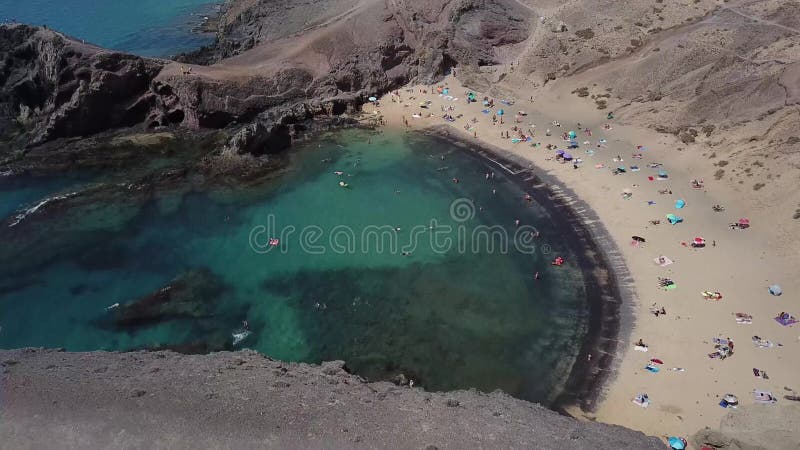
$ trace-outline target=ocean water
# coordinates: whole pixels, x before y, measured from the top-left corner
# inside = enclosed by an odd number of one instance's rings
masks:
[[[285,172],[265,184],[241,189],[202,188],[166,190],[142,203],[112,197],[44,216],[33,214],[14,227],[0,230],[0,239],[19,245],[0,247],[0,316],[0,348],[31,346],[64,347],[70,350],[125,350],[141,348],[178,348],[201,351],[247,347],[282,360],[316,362],[341,358],[351,370],[369,379],[389,379],[401,373],[432,391],[474,387],[488,392],[499,388],[513,395],[548,404],[566,378],[587,330],[588,311],[583,279],[560,231],[538,203],[525,201],[522,187],[505,173],[447,143],[426,136],[349,131],[330,134],[295,148]],[[181,276],[192,289],[178,304],[130,324],[119,321],[122,313]],[[66,180],[28,180],[0,185],[0,199],[31,199],[49,189],[48,196],[75,185]],[[252,334],[234,347],[232,334],[242,329],[245,320]],[[559,254],[568,262],[560,268],[549,264]],[[47,233],[32,233],[46,221]],[[267,245],[270,238],[280,239],[279,246]],[[534,226],[542,237],[530,239]],[[114,302],[122,306],[107,312]]]
[[[132,1],[110,0],[0,0],[0,21],[15,21],[36,25],[45,25],[71,36],[104,47],[144,56],[166,57],[181,52],[194,50],[213,41],[213,34],[192,32],[192,28],[200,24],[203,17],[211,14],[219,3],[212,0],[144,0]]]

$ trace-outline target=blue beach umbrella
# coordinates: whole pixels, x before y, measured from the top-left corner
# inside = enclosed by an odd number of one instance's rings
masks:
[[[668,178],[668,173],[666,171],[662,170],[658,172],[658,176],[661,178]]]
[[[769,291],[771,295],[778,296],[782,295],[782,289],[780,285],[774,284],[769,287]]]
[[[504,111],[503,109],[499,109],[497,112],[498,117],[499,116],[503,116],[504,115]]]
[[[675,205],[676,209],[680,209],[684,208],[686,204],[685,200],[681,199],[680,199],[676,201]]]
[[[668,437],[668,443],[671,449],[678,450],[684,450],[686,445],[684,440],[678,437]]]
[[[556,150],[556,156],[557,154],[559,156],[564,155],[565,151],[561,149],[557,149],[559,150]]]
[[[573,158],[574,157],[570,154],[565,152],[563,155],[563,159],[567,161],[571,161]]]
[[[569,131],[568,135],[570,139],[575,139],[577,136],[576,132],[571,130],[572,131]]]

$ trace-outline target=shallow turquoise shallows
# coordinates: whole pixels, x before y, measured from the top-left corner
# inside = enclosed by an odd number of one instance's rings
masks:
[[[210,0],[0,0],[0,21],[15,21],[35,25],[44,25],[79,39],[104,47],[145,56],[165,57],[182,52],[194,50],[213,41],[213,35],[208,33],[196,33],[191,30],[200,24],[203,18],[211,14],[218,3]]]
[[[565,244],[567,237],[554,227],[547,211],[525,200],[521,186],[498,168],[443,141],[424,136],[347,131],[328,135],[293,148],[287,171],[265,185],[231,191],[206,188],[189,192],[165,192],[146,204],[134,207],[100,203],[88,212],[67,211],[46,220],[54,221],[42,265],[22,270],[25,255],[16,255],[18,266],[0,268],[0,348],[31,346],[64,347],[70,350],[160,348],[223,342],[226,348],[251,348],[280,359],[313,362],[342,358],[351,370],[370,379],[389,379],[401,373],[431,390],[475,387],[488,392],[498,388],[519,397],[549,403],[570,369],[586,332],[588,310],[583,278]],[[199,269],[219,280],[204,308],[212,311],[205,318],[168,318],[130,328],[113,327],[106,307],[118,302],[124,306],[154,292],[185,272]],[[38,203],[29,194],[54,181],[31,180],[0,184],[2,198],[24,199],[25,205],[5,205],[6,211]],[[3,236],[24,240],[33,214]],[[246,319],[252,334],[234,347],[232,335]],[[567,260],[561,268],[550,264],[558,254]],[[538,229],[542,237],[530,240],[529,226]],[[525,243],[513,243],[515,235],[527,238]],[[269,239],[279,239],[278,246],[269,246]]]

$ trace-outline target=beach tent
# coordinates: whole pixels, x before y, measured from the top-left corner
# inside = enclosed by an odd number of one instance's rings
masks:
[[[568,132],[568,135],[570,139],[575,139],[577,137],[577,133],[576,132],[571,130],[571,131]]]
[[[778,296],[782,295],[782,289],[780,285],[774,284],[769,287],[769,293],[774,296]]]
[[[570,154],[565,152],[562,156],[565,161],[569,161],[573,160],[573,156]]]
[[[673,214],[667,214],[666,217],[669,222],[674,225],[683,221],[683,218],[675,215]]]
[[[676,201],[675,205],[676,209],[682,209],[686,204],[685,200],[681,199],[680,199]]]
[[[504,111],[503,109],[499,109],[497,112],[498,117],[499,116],[503,116],[504,115]]]

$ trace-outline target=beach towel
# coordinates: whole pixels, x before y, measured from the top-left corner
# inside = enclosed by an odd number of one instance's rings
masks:
[[[677,288],[677,284],[673,283],[671,284],[667,284],[669,285],[663,286],[664,291],[665,290],[673,290]]]
[[[784,326],[789,326],[798,323],[798,319],[788,314],[784,314],[783,316],[779,315],[774,318],[777,322]]]
[[[641,346],[637,345],[633,348],[637,351],[648,352],[648,347],[646,346]]]
[[[597,164],[596,163],[595,168],[600,169],[601,169],[605,167],[605,165],[601,163],[602,164]]]
[[[773,396],[772,392],[759,390],[753,390],[753,398],[756,403],[767,404],[773,404],[777,402],[777,398]]]
[[[752,324],[752,315],[744,313],[736,313],[735,315],[735,319],[738,324]]]
[[[664,255],[654,258],[654,262],[658,265],[662,267],[665,267],[669,265],[673,264],[673,261]]]
[[[521,139],[516,138],[512,138],[511,141],[511,142],[515,144],[521,142]]]

